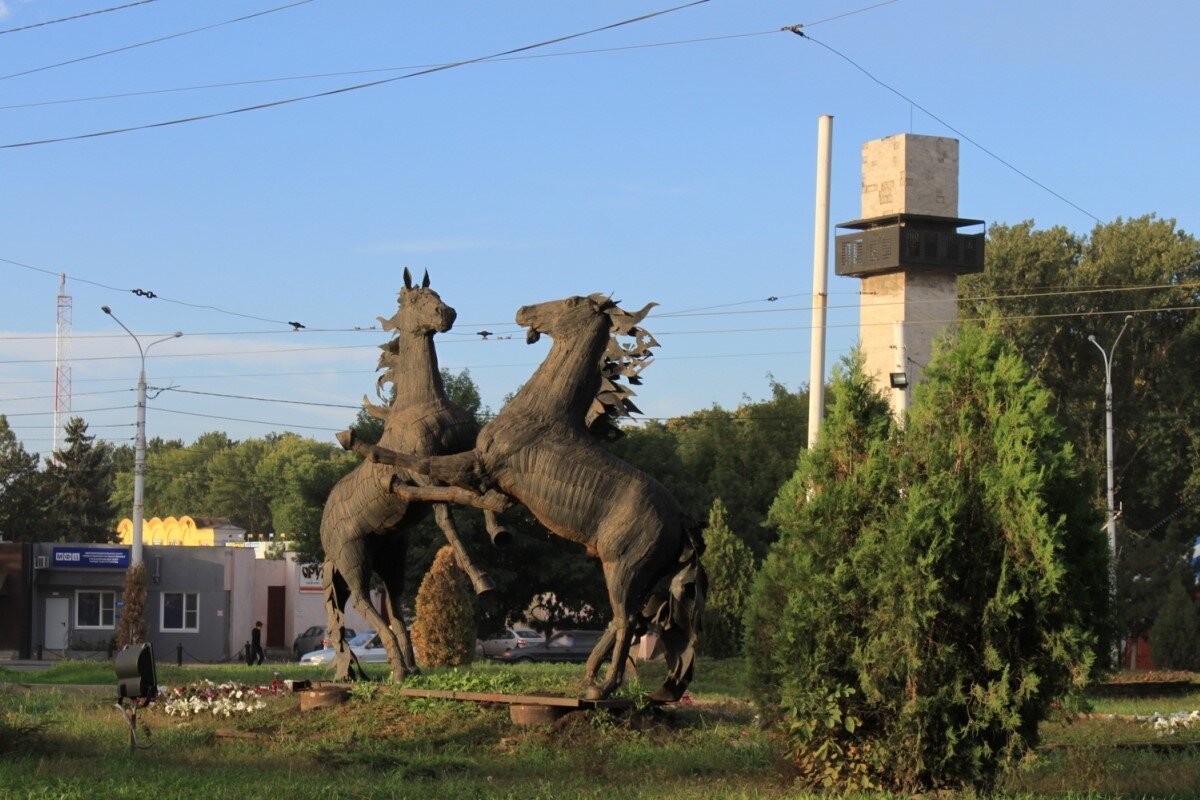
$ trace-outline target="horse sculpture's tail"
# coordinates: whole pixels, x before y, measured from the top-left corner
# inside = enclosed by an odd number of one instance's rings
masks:
[[[700,559],[705,547],[702,536],[702,526],[689,520],[683,524],[686,539],[679,558],[680,566],[671,578],[667,598],[660,603],[654,616],[662,629],[662,637],[668,669],[666,678],[662,686],[649,695],[650,700],[656,702],[672,702],[680,699],[692,679],[697,640],[702,626],[702,617],[709,580]]]

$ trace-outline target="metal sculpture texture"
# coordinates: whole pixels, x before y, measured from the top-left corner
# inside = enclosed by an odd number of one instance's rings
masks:
[[[669,491],[649,475],[619,459],[598,445],[593,434],[632,408],[628,389],[615,382],[622,376],[635,383],[656,341],[638,325],[652,306],[628,314],[606,297],[594,295],[525,306],[518,311],[516,321],[527,329],[527,342],[548,334],[555,342],[543,363],[505,408],[481,430],[474,450],[450,456],[425,456],[388,445],[373,447],[355,441],[351,432],[338,435],[343,445],[363,453],[369,461],[397,465],[473,492],[472,505],[496,508],[499,494],[523,504],[552,532],[583,545],[587,552],[601,560],[613,613],[612,622],[588,658],[585,698],[606,698],[621,684],[632,636],[654,622],[662,627],[669,675],[649,699],[662,702],[679,699],[691,679],[707,579],[699,560],[704,548],[700,526],[687,517]],[[412,501],[433,497],[422,489],[398,485],[392,488]],[[600,666],[611,652],[610,666],[602,681],[598,681]],[[616,335],[634,336],[635,344],[623,348]]]
[[[463,492],[452,487],[433,487],[430,478],[364,461],[335,485],[324,507],[320,533],[325,555],[323,570],[324,596],[338,680],[362,676],[344,636],[344,609],[348,599],[376,630],[385,646],[396,681],[418,671],[400,605],[410,528],[431,512],[480,593],[495,587],[489,578],[473,566],[457,534],[449,508],[443,503],[414,503],[391,491],[394,485],[407,484],[432,487],[436,499],[448,500]],[[433,344],[433,335],[451,329],[457,313],[430,289],[427,272],[420,287],[413,285],[411,273],[404,269],[404,288],[398,296],[398,311],[389,319],[379,318],[385,330],[395,331],[393,339],[381,347],[380,368],[387,368],[376,384],[381,395],[385,382],[394,385],[394,398],[386,408],[365,401],[369,414],[385,422],[380,445],[409,452],[427,454],[459,453],[474,447],[479,427],[472,415],[447,399]],[[369,587],[372,571],[381,578],[390,621],[386,621],[370,602]],[[507,535],[492,511],[484,511],[487,528],[495,542]]]

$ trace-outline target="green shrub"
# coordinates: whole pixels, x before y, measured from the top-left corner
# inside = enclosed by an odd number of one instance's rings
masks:
[[[148,590],[146,567],[144,562],[129,566],[125,574],[122,598],[124,603],[118,625],[116,643],[119,649],[145,640],[147,628],[146,613],[146,602]]]
[[[1185,587],[1182,576],[1176,575],[1170,583],[1166,598],[1150,631],[1150,641],[1154,666],[1159,669],[1194,670],[1200,669],[1200,612],[1195,601]]]
[[[710,579],[703,617],[703,633],[699,645],[702,654],[718,658],[725,658],[740,655],[742,648],[742,619],[755,567],[755,559],[750,549],[728,526],[726,508],[719,497],[713,502],[704,536],[706,548],[702,561]]]
[[[412,638],[418,661],[422,666],[438,667],[469,664],[473,660],[475,649],[475,633],[473,599],[467,575],[458,565],[451,547],[445,546],[438,551],[433,563],[419,587],[415,603],[416,618],[411,630]]]
[[[888,427],[881,400],[854,362],[835,379],[833,408],[819,444],[805,455],[771,511],[781,535],[756,583],[747,622],[752,686],[765,711],[787,710],[793,760],[806,781],[847,790],[870,786],[905,792],[965,786],[987,789],[1037,742],[1038,725],[1054,700],[1083,685],[1092,664],[1096,642],[1107,629],[1107,553],[1097,514],[1071,451],[1049,409],[1050,398],[1020,359],[997,337],[976,327],[963,327],[957,345],[935,357],[916,392],[903,432]]]

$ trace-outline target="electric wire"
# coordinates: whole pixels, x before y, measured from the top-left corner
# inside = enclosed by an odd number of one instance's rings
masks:
[[[295,428],[333,432],[337,432],[345,428],[305,425],[273,421],[248,419],[171,409],[153,405],[152,410],[173,414],[238,422],[267,425],[286,428]]]
[[[291,322],[242,313],[207,304],[194,303],[162,296],[150,291],[143,290],[139,288],[123,288],[84,278],[80,278],[67,274],[67,280],[122,293],[130,293],[143,298],[153,300],[161,300],[168,303],[204,310],[210,310],[227,315],[264,322],[283,325],[295,325]],[[0,262],[56,277],[63,275],[64,271],[55,271],[6,258],[0,257]]]
[[[0,150],[95,138],[144,130],[155,129],[283,106],[375,87],[463,66],[489,61],[497,58],[535,49],[632,24],[709,2],[709,0],[693,0],[682,5],[649,13],[592,29],[514,48],[493,54],[455,62],[412,72],[401,75],[333,89],[320,92],[221,111],[152,123],[74,135],[0,145]]]
[[[1029,320],[1171,312],[1188,312],[1200,310],[1200,305],[1135,307],[1113,310],[1068,311],[1038,314],[1015,314],[969,317],[929,318],[913,324],[927,326],[966,322],[986,322],[990,320]],[[257,355],[377,348],[374,344],[357,345],[336,345],[288,348],[277,348],[199,353],[170,353],[147,355],[147,359],[209,358],[217,357],[227,358]],[[654,337],[740,333],[762,333],[812,330],[810,323],[805,325],[744,328],[708,328],[684,330],[654,331]],[[858,328],[895,325],[894,321],[828,323],[826,328]],[[127,360],[140,358],[136,355],[96,356],[72,358],[77,362]],[[0,364],[44,364],[57,362],[54,358],[40,359],[18,359],[0,360]],[[443,342],[443,344],[465,344],[465,341]]]
[[[901,92],[878,78],[855,61],[829,45],[814,38],[803,32],[803,25],[796,25],[785,29],[824,48],[850,64],[876,83],[912,105],[1012,171],[1093,220],[1098,224],[1103,223],[1098,217],[1031,176],[926,108]]]
[[[0,35],[30,30],[112,12],[126,9],[154,2],[158,0],[138,0],[126,4],[82,13],[71,16],[49,20],[8,29],[0,30]]]
[[[0,110],[7,110],[89,102],[142,96],[285,82],[422,69],[448,65],[453,62],[442,62],[437,64],[420,64],[303,74],[145,90],[72,98],[6,105],[0,105]],[[776,34],[780,30],[774,29],[767,30],[601,48],[490,58],[487,63],[493,63],[599,54],[755,37]],[[802,27],[809,28],[892,4],[900,0],[887,0],[879,3],[808,23]]]
[[[143,96],[286,82],[414,70],[453,66],[454,62],[440,62],[435,64],[420,64],[284,76],[175,87],[6,105],[0,105],[0,111],[90,102]],[[777,29],[622,46],[493,58],[481,63],[496,63],[610,53],[615,52],[727,40],[777,34]]]
[[[362,405],[352,405],[337,403],[329,403],[266,397],[183,389],[179,387],[162,387],[161,391],[172,391],[178,393],[246,400],[308,406],[351,409],[361,409]]]
[[[72,416],[77,416],[88,413],[94,413],[117,410],[124,410],[135,409],[137,405],[125,405],[123,406],[107,407],[91,409],[74,410],[70,412]],[[11,417],[38,416],[52,415],[61,412],[51,411],[44,412],[26,412],[6,413],[2,416]]]
[[[151,45],[267,15],[310,3],[315,0],[296,0],[295,2],[232,19],[128,45],[63,61],[0,76],[0,81],[41,72]]]

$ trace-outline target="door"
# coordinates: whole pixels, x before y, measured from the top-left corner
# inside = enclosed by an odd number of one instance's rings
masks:
[[[65,650],[67,646],[69,611],[70,598],[62,597],[46,597],[45,609],[43,646],[47,649],[56,650]]]
[[[267,586],[267,610],[265,647],[272,648],[285,648],[286,597],[286,586]]]

